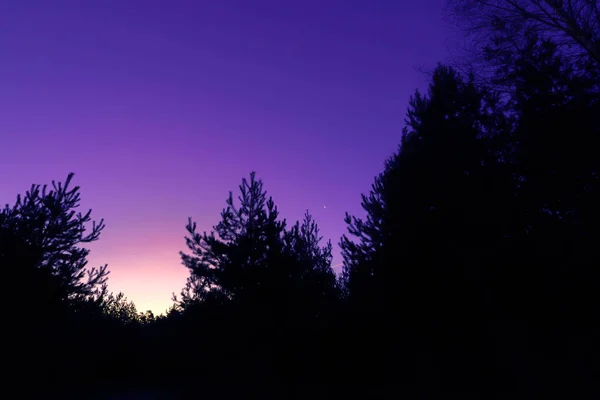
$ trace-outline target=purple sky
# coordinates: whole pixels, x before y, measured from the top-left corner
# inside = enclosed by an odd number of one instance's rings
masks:
[[[284,0],[219,0],[161,1],[139,0],[56,1],[0,0],[0,203],[12,202],[32,184],[64,179],[70,170],[76,173],[74,183],[82,187],[82,207],[91,208],[96,219],[105,218],[107,228],[93,247],[89,265],[110,264],[110,290],[123,292],[143,311],[163,312],[170,304],[171,292],[179,293],[187,275],[177,253],[184,248],[186,218],[191,215],[201,228],[209,230],[217,221],[229,190],[235,190],[243,177],[255,170],[286,219],[296,221],[308,208],[319,222],[323,236],[337,244],[345,230],[344,211],[361,214],[360,194],[367,191],[384,161],[398,146],[408,98],[417,87],[424,88],[428,81],[415,67],[433,67],[445,58],[445,29],[441,19],[442,0]],[[336,245],[334,264],[342,262]]]

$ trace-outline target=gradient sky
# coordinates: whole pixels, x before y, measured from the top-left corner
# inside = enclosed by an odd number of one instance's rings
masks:
[[[217,222],[229,190],[235,190],[243,177],[255,170],[286,219],[296,221],[308,209],[317,219],[324,237],[337,244],[345,230],[344,211],[361,215],[360,194],[368,191],[375,175],[382,170],[384,159],[397,150],[409,95],[427,84],[427,79],[416,67],[431,68],[444,59],[446,31],[441,19],[442,0],[189,0],[73,0],[0,0],[0,204],[11,203],[32,184],[64,179],[70,171],[75,172],[74,183],[82,187],[82,207],[92,208],[95,219],[104,218],[107,226],[99,241],[91,246],[90,265],[109,264],[109,289],[124,292],[140,311],[165,312],[173,292],[179,293],[188,273],[180,262],[178,251],[183,250],[186,220],[191,215],[201,228],[209,230]],[[342,262],[336,245],[334,264]]]

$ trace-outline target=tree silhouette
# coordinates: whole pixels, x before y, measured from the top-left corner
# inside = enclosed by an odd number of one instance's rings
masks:
[[[263,379],[274,374],[289,378],[293,373],[308,372],[309,354],[317,356],[318,340],[324,343],[321,333],[329,314],[334,312],[339,297],[335,274],[331,268],[332,246],[330,242],[321,247],[318,225],[307,211],[303,220],[287,230],[285,220],[280,220],[273,199],[268,197],[262,183],[252,172],[249,179],[242,179],[236,203],[232,192],[228,197],[227,206],[221,214],[221,220],[210,233],[198,233],[196,224],[190,219],[187,228],[189,235],[185,240],[191,254],[181,253],[183,263],[191,272],[178,304],[178,310],[172,310],[173,318],[181,311],[185,319],[199,328],[192,328],[212,341],[215,354],[225,365],[230,358],[241,357],[250,364],[251,375]],[[249,372],[238,371],[242,375],[248,376]],[[238,334],[241,330],[245,333],[242,339]]]
[[[46,286],[47,294],[58,300],[81,300],[96,293],[106,281],[108,273],[106,265],[99,268],[86,269],[89,250],[80,246],[97,240],[104,226],[103,219],[97,224],[93,220],[91,231],[86,234],[86,224],[91,221],[91,210],[84,214],[75,212],[80,200],[79,187],[69,188],[73,174],[70,173],[64,183],[52,182],[52,189],[48,190],[47,186],[33,185],[23,198],[19,195],[16,202],[12,207],[7,205],[0,212],[0,240],[3,245],[0,250],[0,262],[11,276],[10,282],[28,278],[31,283],[36,282]]]
[[[207,354],[213,354],[215,361],[210,373],[221,371],[248,379],[264,379],[272,373],[272,356],[274,343],[278,342],[287,309],[287,270],[284,238],[285,222],[278,219],[278,211],[272,199],[268,198],[262,182],[251,172],[249,181],[245,177],[239,187],[240,193],[236,202],[231,191],[227,200],[227,207],[221,212],[221,219],[212,232],[198,233],[196,224],[190,218],[187,225],[188,235],[185,240],[191,254],[181,253],[183,264],[191,271],[178,304],[190,326],[189,332],[195,332],[213,344]],[[238,332],[244,332],[242,338]]]
[[[529,45],[529,39],[532,35],[544,39],[552,40],[559,52],[574,64],[587,64],[587,68],[593,68],[597,74],[600,61],[600,38],[597,27],[600,22],[600,11],[596,1],[582,0],[450,0],[447,4],[447,14],[455,25],[462,31],[466,45],[461,51],[468,57],[458,64],[476,73],[482,82],[491,83],[489,79],[497,69],[512,65],[512,60],[507,64],[506,56],[524,51]],[[499,88],[508,82],[496,79],[494,84]]]
[[[301,291],[296,300],[302,303],[296,305],[306,309],[312,308],[314,312],[336,301],[339,297],[335,274],[331,268],[332,256],[332,245],[329,240],[322,248],[320,244],[322,238],[319,234],[319,227],[307,210],[302,223],[298,222],[285,234],[285,250],[292,256],[289,265],[289,275],[291,285],[290,290]]]
[[[350,235],[359,239],[355,242],[346,236],[342,239],[341,245],[345,259],[343,274],[351,295],[366,291],[361,301],[373,301],[379,296],[379,302],[385,301],[383,288],[385,282],[396,282],[387,278],[386,272],[414,269],[384,262],[388,254],[405,262],[412,260],[406,256],[415,252],[419,245],[437,245],[459,239],[456,233],[449,235],[440,242],[436,241],[438,235],[445,236],[441,228],[455,230],[466,223],[465,219],[473,210],[472,205],[483,195],[477,193],[483,183],[484,167],[495,164],[497,156],[486,146],[500,131],[501,118],[491,110],[494,100],[489,94],[476,88],[471,79],[465,82],[452,68],[440,66],[435,71],[428,95],[423,97],[418,91],[411,100],[399,152],[387,161],[384,172],[377,177],[369,195],[363,195],[363,207],[368,213],[365,221],[346,215]],[[419,256],[421,265],[430,264],[424,260],[434,255],[426,250]]]
[[[154,317],[151,311],[142,314],[138,313],[135,305],[132,301],[128,301],[123,293],[116,294],[111,293],[109,294],[105,294],[94,300],[96,301],[104,315],[105,316],[120,323],[126,324],[132,324],[140,322],[148,323],[154,319]]]
[[[182,293],[181,305],[214,300],[218,302],[228,301],[245,302],[256,301],[272,289],[271,281],[274,275],[279,275],[279,256],[283,251],[283,234],[285,227],[285,221],[279,221],[277,209],[271,197],[267,200],[262,181],[256,179],[255,173],[251,173],[249,182],[245,177],[240,186],[239,206],[234,203],[233,193],[230,192],[226,207],[221,214],[222,220],[216,225],[211,233],[198,233],[196,224],[190,218],[187,227],[189,235],[185,240],[191,254],[181,253],[183,263],[190,271],[190,276]]]
[[[305,383],[335,384],[329,395],[354,395],[358,383],[377,389],[390,382],[401,385],[407,396],[436,398],[449,394],[479,397],[511,396],[548,397],[562,389],[571,396],[576,387],[595,394],[598,369],[590,360],[600,355],[597,322],[600,316],[597,242],[600,238],[600,160],[596,154],[600,144],[600,115],[596,61],[589,45],[579,58],[561,48],[563,44],[529,28],[529,14],[500,32],[504,39],[523,31],[515,48],[495,38],[485,45],[493,67],[486,85],[473,74],[461,75],[453,68],[438,64],[426,94],[417,92],[411,97],[397,152],[386,161],[369,192],[361,197],[366,219],[346,215],[348,232],[340,241],[344,263],[340,278],[332,272],[332,242],[322,242],[318,225],[309,212],[289,228],[254,172],[242,180],[237,197],[230,192],[220,219],[210,232],[199,232],[196,222],[188,218],[186,243],[188,251],[179,253],[189,275],[181,294],[164,316],[141,312],[123,295],[108,292],[106,266],[88,269],[86,244],[97,240],[105,224],[91,222],[91,211],[79,214],[79,187],[70,188],[73,174],[50,188],[36,184],[13,204],[0,210],[0,265],[3,271],[2,290],[7,306],[3,318],[8,345],[28,350],[4,357],[19,382],[27,378],[33,386],[51,392],[52,385],[70,388],[78,398],[105,387],[131,386],[134,380],[142,387],[155,388],[159,385],[190,386],[193,396],[206,388],[223,398],[234,380],[245,396],[252,388]],[[574,2],[545,2],[546,6],[565,9]]]
[[[519,318],[529,331],[527,346],[539,354],[532,362],[531,369],[537,370],[538,380],[550,379],[556,384],[563,382],[565,388],[574,384],[583,385],[581,378],[591,372],[581,359],[574,363],[573,357],[581,357],[580,351],[550,343],[568,343],[575,336],[579,344],[586,343],[586,351],[590,354],[598,350],[594,344],[593,327],[599,311],[593,294],[597,292],[597,257],[594,244],[598,238],[599,216],[597,210],[599,187],[598,174],[600,167],[596,153],[599,142],[598,130],[600,126],[596,78],[572,63],[569,57],[561,54],[557,45],[548,40],[531,37],[528,47],[514,58],[511,71],[515,89],[511,97],[511,107],[515,121],[511,136],[513,147],[511,153],[513,173],[515,180],[515,196],[511,206],[514,212],[513,223],[509,232],[510,250],[507,254],[513,261],[512,266],[497,277],[496,284],[510,287],[512,294],[502,296],[503,308],[515,318]]]
[[[86,259],[89,253],[85,245],[98,239],[104,227],[102,219],[98,224],[91,220],[91,210],[85,213],[76,212],[80,201],[79,186],[70,186],[74,174],[69,174],[64,183],[51,182],[53,187],[34,185],[22,196],[18,196],[13,206],[7,205],[0,211],[0,264],[3,272],[2,293],[9,306],[4,314],[4,323],[7,328],[7,343],[26,350],[15,352],[6,358],[16,379],[20,381],[27,379],[36,382],[25,390],[43,387],[49,392],[98,380],[99,375],[88,370],[92,365],[86,352],[76,350],[83,337],[89,341],[98,370],[93,372],[100,372],[106,358],[119,348],[114,342],[110,352],[102,352],[103,346],[110,347],[112,333],[116,332],[110,324],[103,324],[110,311],[100,299],[106,299],[107,266],[88,268]],[[125,337],[121,336],[118,343],[126,343]],[[66,376],[65,370],[77,366]],[[122,317],[113,315],[113,320]],[[89,222],[92,228],[87,231]]]
[[[296,303],[306,309],[309,303],[315,305],[338,298],[335,275],[331,269],[332,247],[330,242],[321,248],[318,225],[307,211],[302,223],[297,222],[290,230],[286,230],[286,222],[278,220],[278,212],[272,198],[267,199],[262,183],[252,172],[249,181],[244,178],[240,187],[239,206],[235,204],[232,192],[227,201],[227,206],[221,214],[222,219],[211,233],[198,233],[196,224],[189,220],[187,228],[189,235],[185,240],[192,254],[181,253],[183,263],[191,272],[182,294],[181,307],[189,304],[214,300],[218,302],[229,301],[248,304],[257,301],[276,306],[290,306],[289,300],[297,296]],[[279,310],[284,313],[289,310]]]
[[[349,234],[340,241],[345,262],[342,277],[354,321],[378,327],[372,335],[347,335],[353,343],[388,343],[376,349],[383,358],[420,360],[416,367],[407,366],[405,372],[416,371],[417,391],[464,390],[465,386],[479,392],[495,387],[537,395],[575,386],[590,388],[595,369],[586,365],[584,353],[597,354],[595,322],[600,312],[595,296],[598,281],[596,244],[599,232],[598,198],[600,165],[596,153],[600,126],[596,76],[592,69],[580,68],[551,41],[530,35],[521,50],[513,52],[495,72],[499,80],[511,83],[511,90],[500,99],[496,91],[475,84],[474,77],[462,78],[452,69],[440,66],[435,70],[427,96],[417,93],[411,101],[399,151],[389,159],[362,203],[368,217],[364,220],[346,216]],[[410,352],[398,345],[396,339],[413,344]],[[477,378],[480,387],[461,378],[462,374]],[[371,364],[383,363],[381,359],[372,359]]]
[[[510,180],[503,174],[498,155],[490,149],[505,124],[503,117],[494,110],[496,99],[487,92],[476,87],[471,76],[466,81],[451,68],[440,66],[435,70],[427,95],[416,94],[411,100],[399,151],[386,162],[384,172],[377,177],[370,193],[363,196],[363,207],[367,213],[365,221],[346,215],[349,233],[354,239],[344,236],[341,243],[344,259],[343,280],[347,287],[350,305],[356,315],[365,315],[370,324],[379,324],[378,339],[370,337],[361,340],[388,342],[379,352],[393,358],[408,357],[393,339],[400,336],[413,343],[417,358],[426,364],[421,376],[433,376],[440,371],[447,373],[449,366],[442,363],[460,355],[465,368],[473,358],[479,351],[476,334],[482,327],[476,325],[486,301],[486,280],[479,256],[490,256],[486,252],[494,243],[494,236],[502,231],[503,217],[508,211],[498,206],[503,199],[510,196]],[[448,373],[449,382],[458,383],[456,376]],[[370,320],[375,313],[379,314],[375,321]]]

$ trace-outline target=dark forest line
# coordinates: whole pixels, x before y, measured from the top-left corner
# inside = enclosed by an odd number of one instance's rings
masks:
[[[228,197],[219,221],[210,232],[198,232],[192,218],[187,223],[186,251],[181,253],[182,264],[190,271],[187,283],[164,316],[141,313],[122,295],[108,292],[108,267],[88,268],[86,244],[99,239],[104,223],[92,223],[91,213],[78,214],[79,188],[71,186],[71,177],[50,187],[36,185],[0,212],[0,260],[4,301],[5,363],[23,393],[39,391],[84,399],[127,388],[176,390],[183,398],[220,397],[375,397],[440,398],[451,394],[469,398],[498,398],[597,395],[600,315],[600,254],[597,249],[600,237],[600,113],[598,43],[586,18],[569,12],[568,2],[541,1],[564,25],[543,25],[534,10],[521,10],[517,1],[512,14],[503,14],[477,0],[455,1],[455,14],[479,12],[470,32],[487,33],[474,58],[458,66],[438,65],[432,73],[427,92],[412,95],[398,147],[361,201],[367,218],[346,217],[348,232],[340,241],[344,263],[340,277],[331,270],[332,244],[321,240],[317,223],[308,212],[303,220],[288,226],[254,172]],[[588,29],[589,41],[577,36]]]

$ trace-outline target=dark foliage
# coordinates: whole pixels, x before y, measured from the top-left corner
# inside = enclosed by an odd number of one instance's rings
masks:
[[[347,216],[349,231],[357,240],[344,237],[341,244],[345,261],[343,277],[349,288],[349,305],[360,315],[378,310],[377,323],[386,327],[383,331],[412,344],[410,350],[392,340],[385,354],[392,359],[431,360],[425,364],[395,363],[409,382],[417,376],[447,375],[448,383],[456,382],[449,365],[440,365],[451,360],[474,366],[482,360],[466,360],[467,354],[474,355],[478,352],[476,338],[486,293],[486,279],[481,268],[482,263],[493,252],[507,212],[501,205],[508,185],[506,179],[494,178],[492,172],[501,177],[503,167],[490,147],[506,120],[492,110],[495,99],[483,90],[477,89],[471,80],[464,80],[449,68],[441,66],[436,69],[427,95],[415,94],[411,101],[399,152],[387,161],[385,171],[378,176],[370,194],[363,197],[363,206],[368,213],[365,221]],[[460,323],[467,325],[460,332],[456,330]],[[387,367],[380,373],[391,372]],[[429,390],[424,382],[422,390]],[[382,365],[390,365],[391,359]],[[407,357],[406,351],[414,353]]]
[[[595,81],[561,56],[550,41],[532,38],[525,51],[514,55],[500,78],[511,81],[516,89],[502,105],[484,89],[458,77],[452,70],[441,66],[434,73],[428,96],[414,95],[399,152],[387,162],[385,170],[376,180],[370,195],[362,198],[368,216],[365,222],[348,216],[349,233],[357,239],[342,238],[345,261],[343,279],[349,290],[349,303],[354,310],[376,310],[383,324],[399,328],[394,337],[413,342],[413,361],[405,369],[417,372],[417,383],[425,376],[420,392],[440,391],[486,393],[525,393],[532,396],[549,395],[555,389],[584,388],[592,391],[595,371],[586,358],[596,354],[598,303],[593,297],[598,290],[596,243],[598,239],[598,157],[598,100]],[[391,339],[389,350],[401,347]]]
[[[278,221],[278,212],[272,199],[267,199],[260,180],[256,180],[255,175],[251,174],[250,181],[244,180],[240,186],[239,207],[235,206],[232,192],[227,200],[227,208],[221,213],[222,219],[214,228],[214,232],[200,234],[196,232],[196,224],[189,220],[187,228],[190,236],[185,239],[193,255],[182,254],[182,261],[191,273],[182,296],[182,308],[193,302],[212,302],[221,303],[229,301],[248,304],[275,305],[274,298],[278,298],[277,294],[270,292],[278,289],[285,278],[285,270],[281,267],[284,242],[283,234],[285,227],[285,221]]]
[[[187,227],[187,252],[181,252],[182,263],[190,272],[186,285],[165,316],[139,312],[122,294],[108,293],[106,267],[87,269],[85,245],[97,239],[105,225],[91,223],[90,212],[78,215],[79,190],[69,188],[72,175],[52,189],[36,186],[0,212],[0,263],[6,308],[4,323],[8,344],[18,350],[4,361],[18,379],[33,381],[45,394],[61,389],[61,397],[90,398],[125,389],[163,393],[169,398],[226,397],[338,397],[375,396],[431,398],[517,398],[579,397],[579,392],[597,397],[598,367],[592,363],[600,354],[598,323],[600,316],[599,292],[600,180],[600,115],[597,76],[594,57],[571,58],[554,41],[528,32],[514,49],[497,48],[489,85],[441,64],[435,69],[426,95],[418,92],[411,98],[398,150],[388,161],[361,202],[367,216],[363,220],[347,214],[348,234],[340,240],[345,265],[339,278],[331,270],[332,244],[322,242],[316,222],[309,213],[289,227],[254,173],[242,181],[237,198],[231,192],[214,230],[200,233],[190,217]],[[500,43],[491,41],[488,50]]]
[[[79,206],[79,187],[70,187],[71,173],[64,183],[52,183],[52,189],[34,184],[24,197],[18,196],[14,206],[7,205],[0,212],[0,266],[3,272],[2,291],[6,306],[3,323],[5,342],[10,350],[4,359],[13,383],[19,382],[19,392],[26,396],[28,392],[38,390],[48,393],[65,390],[120,376],[124,371],[118,361],[128,345],[128,336],[132,321],[137,319],[134,304],[126,302],[122,294],[114,295],[107,292],[107,266],[88,268],[86,258],[90,251],[83,246],[98,239],[104,225],[102,220],[97,224],[91,220],[91,210],[84,214],[75,212]],[[33,380],[33,385],[21,385],[28,380]],[[91,221],[91,232],[85,231]]]
[[[195,224],[190,219],[187,227],[189,235],[185,240],[192,254],[181,253],[183,263],[190,271],[190,276],[178,302],[178,309],[185,319],[194,319],[193,324],[211,345],[209,350],[228,373],[235,375],[235,369],[240,368],[239,374],[245,378],[263,379],[277,375],[278,379],[287,379],[292,371],[298,374],[309,353],[316,357],[315,346],[320,346],[319,340],[327,341],[326,337],[320,337],[324,316],[333,309],[339,296],[335,276],[331,267],[332,249],[331,242],[321,248],[318,227],[308,212],[302,223],[298,222],[288,231],[285,220],[279,220],[277,209],[272,199],[268,198],[261,181],[252,173],[249,180],[242,180],[237,205],[231,192],[219,222],[211,233],[197,233]],[[244,355],[241,365],[232,360]]]
[[[529,38],[533,36],[551,40],[562,55],[568,58],[571,64],[585,63],[597,72],[600,65],[600,32],[597,27],[600,22],[600,10],[596,0],[446,0],[446,14],[450,21],[459,29],[461,36],[460,43],[466,44],[457,49],[455,61],[457,65],[475,73],[478,79],[490,85],[497,69],[506,67],[506,56],[519,54],[529,46]],[[505,87],[506,81],[496,79],[493,85],[498,89],[511,89]]]
[[[90,221],[90,211],[84,214],[74,212],[79,205],[78,186],[70,190],[69,185],[73,175],[70,174],[64,184],[53,182],[53,190],[48,190],[47,186],[33,185],[24,197],[18,196],[14,206],[7,205],[0,213],[0,233],[3,245],[0,251],[1,261],[7,272],[16,275],[10,277],[13,282],[20,279],[19,274],[36,274],[37,279],[29,275],[30,282],[41,281],[40,285],[50,291],[40,295],[47,295],[50,301],[67,300],[82,300],[98,293],[98,289],[106,280],[108,273],[105,266],[86,270],[88,250],[79,246],[97,240],[104,226],[103,221],[98,224],[93,222],[91,233],[85,234],[85,224]],[[28,254],[27,260],[22,258],[22,254]]]

